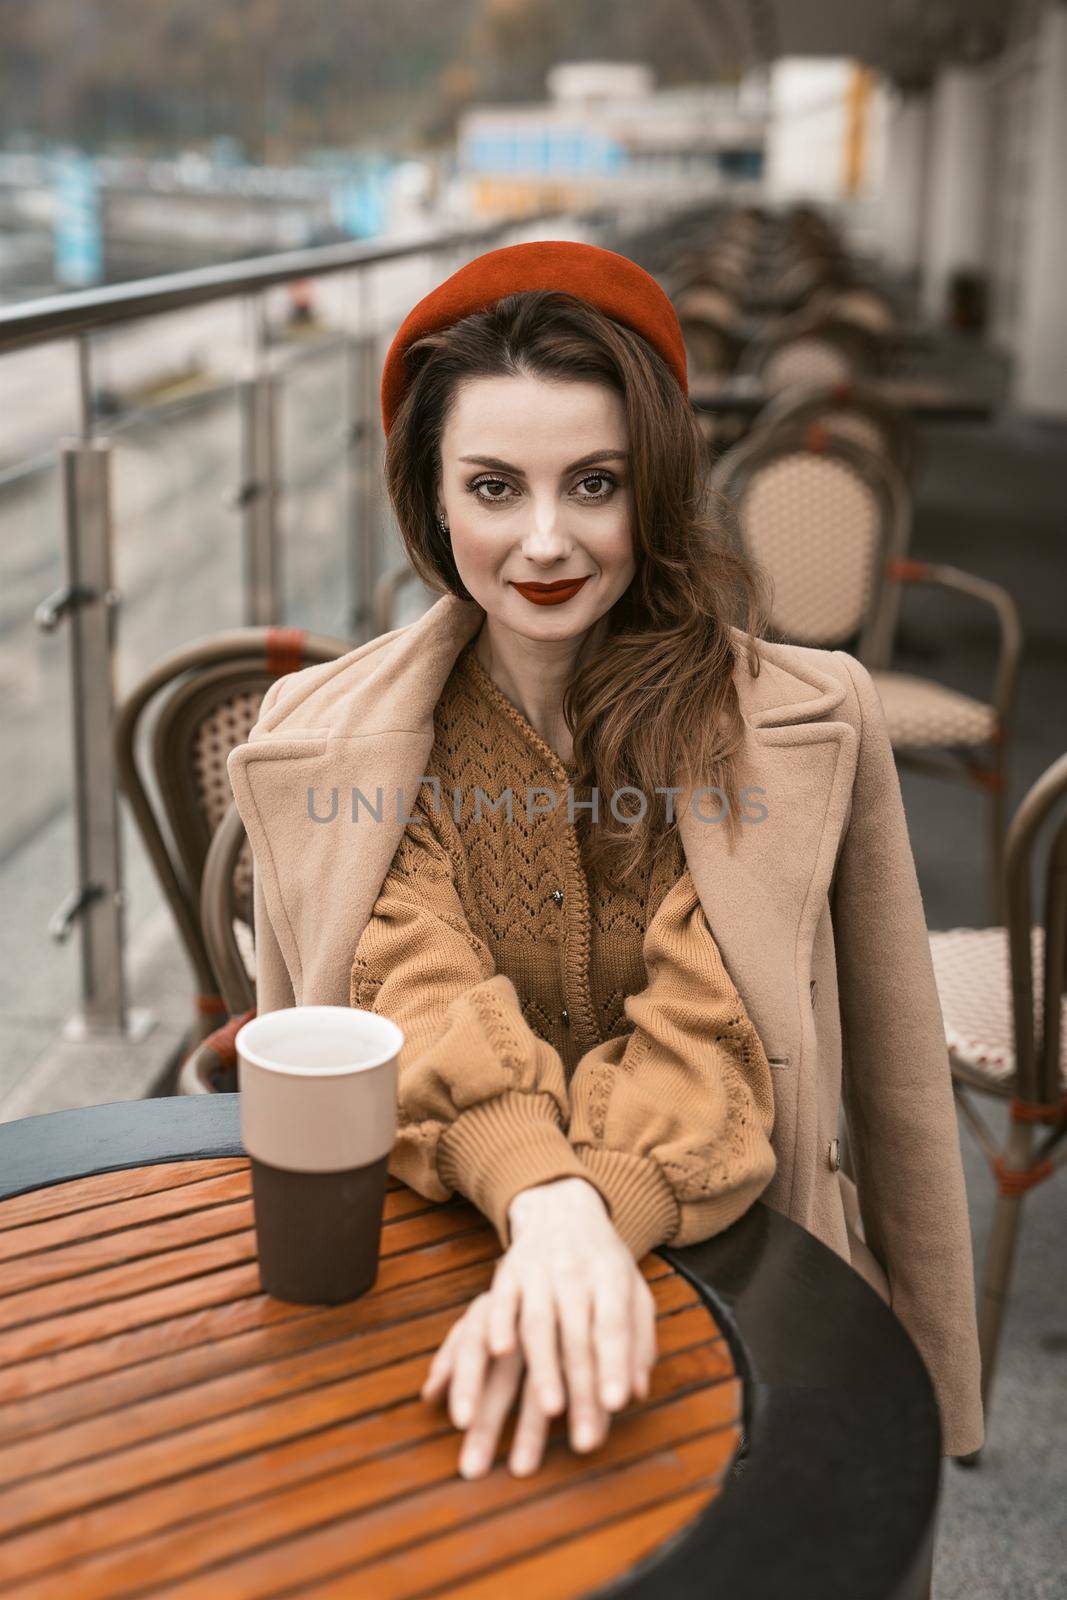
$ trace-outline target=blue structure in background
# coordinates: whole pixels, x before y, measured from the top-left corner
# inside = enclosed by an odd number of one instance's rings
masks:
[[[58,153],[53,159],[53,178],[56,201],[54,232],[54,271],[57,281],[69,287],[86,287],[102,281],[104,264],[99,174],[96,161],[82,152],[70,150]]]
[[[626,165],[626,148],[605,133],[578,128],[546,128],[504,133],[472,133],[463,143],[462,164],[467,170],[482,173],[554,177],[586,177],[614,175]]]
[[[365,238],[380,236],[386,232],[388,224],[391,176],[395,163],[385,157],[363,159],[355,168],[340,176],[331,193],[331,215],[334,222],[352,237]]]

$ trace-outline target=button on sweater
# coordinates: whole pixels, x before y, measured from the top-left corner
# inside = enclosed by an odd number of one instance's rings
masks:
[[[459,655],[435,708],[433,745],[424,782],[352,962],[350,1004],[391,1017],[406,1034],[399,1062],[398,1134],[390,1169],[421,1194],[443,1201],[458,1189],[485,1213],[507,1247],[509,1202],[524,1188],[563,1177],[582,1176],[598,1189],[622,1238],[637,1259],[661,1243],[688,1244],[717,1233],[743,1214],[773,1177],[773,1085],[764,1048],[720,957],[674,830],[650,866],[620,889],[590,869],[582,843],[592,790],[551,748],[485,672],[471,641]]]

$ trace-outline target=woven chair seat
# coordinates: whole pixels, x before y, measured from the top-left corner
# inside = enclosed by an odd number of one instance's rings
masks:
[[[1015,1056],[1007,930],[1003,926],[983,929],[959,928],[930,934],[931,951],[949,1051],[959,1062],[997,1086],[1009,1085],[1015,1076]],[[1031,930],[1031,958],[1035,981],[1035,1026],[1039,1025],[1043,966],[1044,928],[1035,925]],[[1060,1066],[1061,1083],[1067,1090],[1067,998],[1064,1002],[1065,1023],[1061,1037]]]
[[[872,670],[870,675],[876,686],[885,712],[891,742],[894,748],[942,748],[954,746],[971,747],[985,743],[993,737],[998,723],[994,707],[933,681],[904,673]]]

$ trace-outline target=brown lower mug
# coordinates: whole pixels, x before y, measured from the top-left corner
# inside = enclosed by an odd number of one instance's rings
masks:
[[[356,1299],[371,1288],[377,1279],[388,1154],[367,1165],[336,1172],[298,1172],[285,1170],[251,1157],[251,1166],[255,1222],[261,1286],[267,1294],[287,1302],[307,1304],[338,1304]]]

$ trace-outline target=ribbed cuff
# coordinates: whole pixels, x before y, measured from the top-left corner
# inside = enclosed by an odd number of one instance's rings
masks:
[[[505,1250],[511,1243],[507,1211],[512,1199],[522,1190],[560,1178],[590,1177],[560,1125],[558,1105],[549,1093],[509,1090],[462,1112],[440,1137],[437,1156],[438,1174],[447,1188],[463,1193],[492,1223]]]
[[[637,1262],[651,1250],[672,1238],[679,1224],[679,1207],[670,1186],[657,1164],[649,1158],[622,1151],[582,1146],[578,1152],[585,1174],[592,1179],[610,1209],[613,1226]]]

